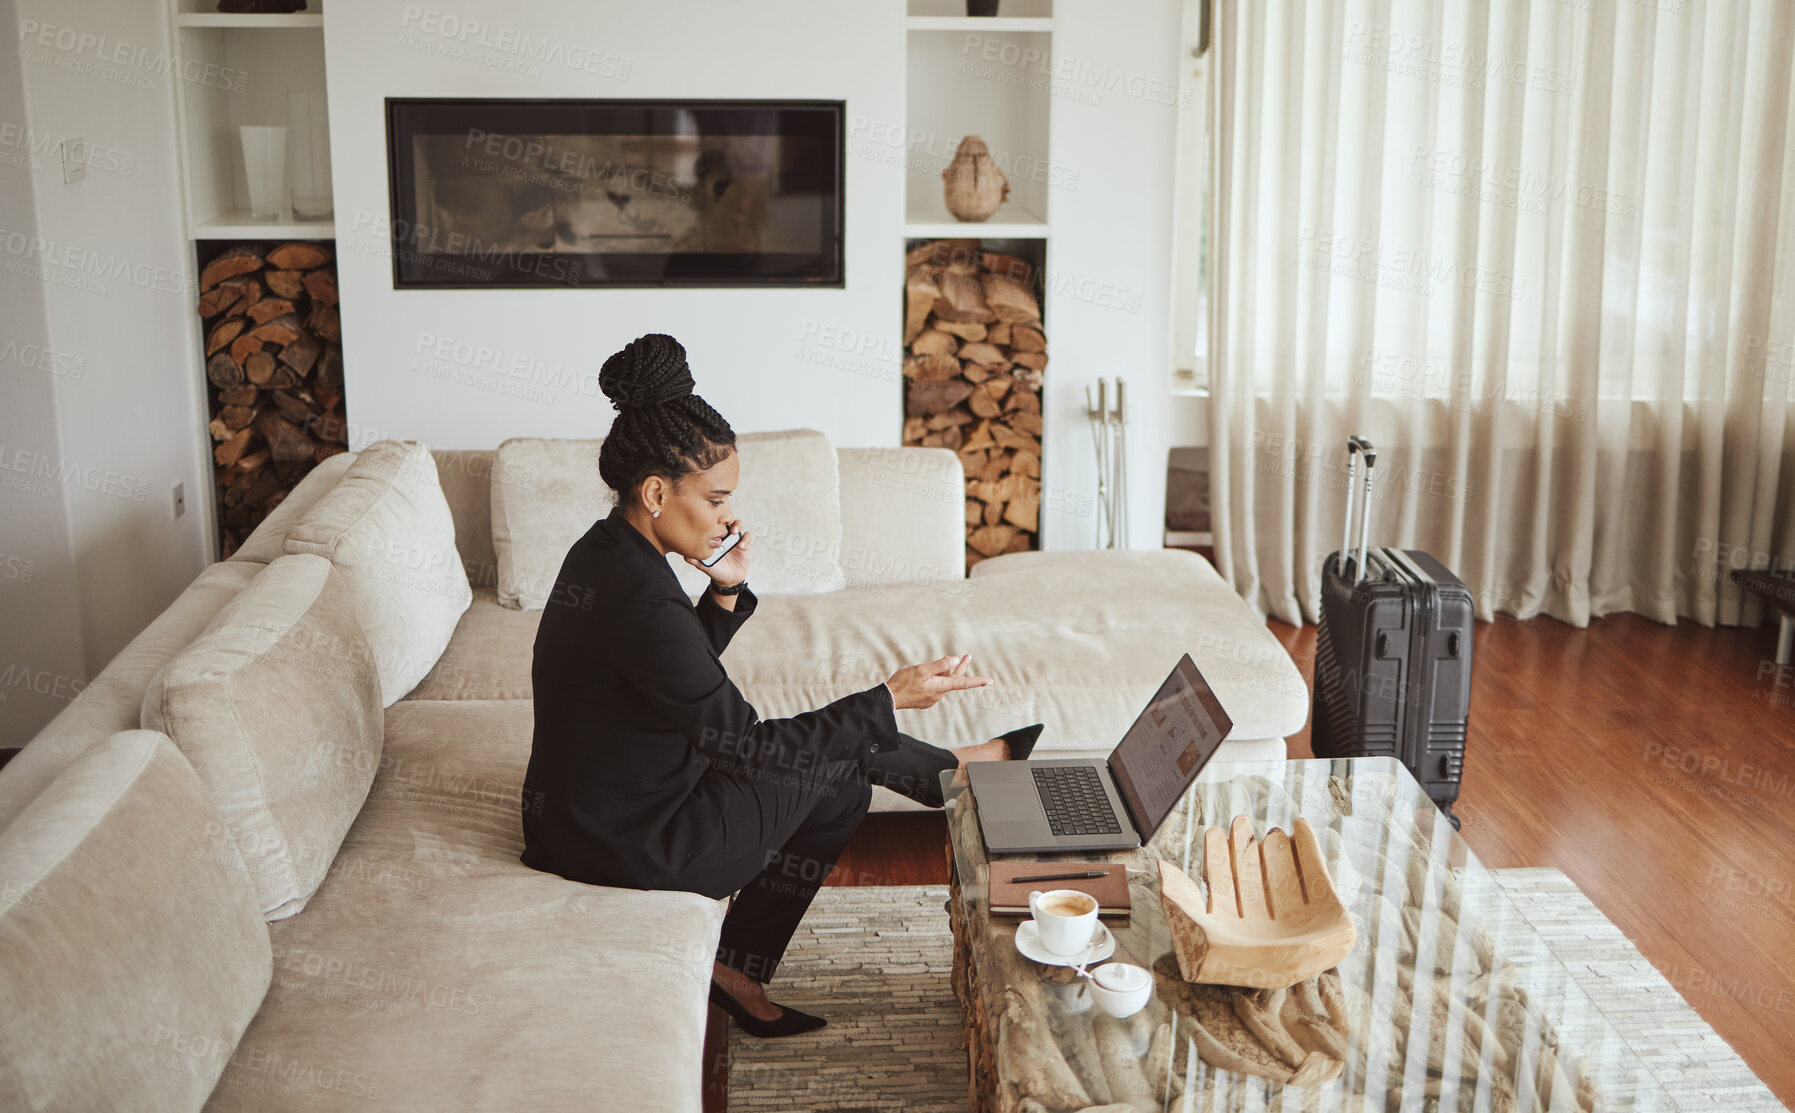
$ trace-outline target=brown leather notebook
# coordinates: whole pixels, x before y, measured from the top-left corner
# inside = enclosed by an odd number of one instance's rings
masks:
[[[1120,864],[1022,861],[1005,859],[989,863],[989,904],[992,915],[1029,915],[1028,896],[1034,890],[1073,889],[1087,893],[1096,898],[1099,904],[1099,916],[1128,916],[1132,910],[1125,867]],[[1017,883],[1014,878],[1091,871],[1104,869],[1106,876],[1097,878]]]

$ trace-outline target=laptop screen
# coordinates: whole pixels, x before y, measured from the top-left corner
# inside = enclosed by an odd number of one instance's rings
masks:
[[[1184,655],[1109,757],[1109,768],[1143,840],[1149,840],[1232,729],[1232,723],[1188,654]]]

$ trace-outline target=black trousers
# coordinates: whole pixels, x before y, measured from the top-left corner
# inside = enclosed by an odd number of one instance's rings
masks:
[[[772,835],[752,851],[722,869],[753,877],[735,895],[722,925],[716,960],[763,983],[769,982],[807,908],[867,812],[875,783],[931,806],[942,806],[938,774],[958,765],[954,752],[899,733],[899,748],[848,760],[821,763],[811,776],[762,785],[757,790],[771,810]]]

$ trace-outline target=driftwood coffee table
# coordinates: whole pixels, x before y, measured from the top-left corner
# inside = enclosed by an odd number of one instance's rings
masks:
[[[1036,964],[1014,950],[1016,917],[991,918],[987,897],[988,863],[972,795],[943,776],[949,800],[950,917],[955,944],[953,982],[965,1016],[974,1113],[1125,1113],[1167,1110],[1546,1110],[1565,1113],[1676,1107],[1398,761],[1377,759],[1239,763],[1208,768],[1148,847],[1111,854],[1040,855],[1044,861],[1118,861],[1128,868],[1133,909],[1128,921],[1105,919],[1118,940],[1115,957],[1156,971],[1156,994],[1144,1011],[1120,1021],[1091,1006],[1070,970]],[[1179,979],[1158,891],[1157,858],[1165,858],[1202,883],[1202,830],[1247,815],[1260,833],[1307,818],[1320,840],[1333,879],[1355,922],[1358,942],[1338,968],[1284,995],[1190,984]]]

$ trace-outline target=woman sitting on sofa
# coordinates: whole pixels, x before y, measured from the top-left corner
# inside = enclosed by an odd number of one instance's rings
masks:
[[[571,547],[533,643],[534,735],[523,792],[524,864],[585,883],[736,897],[725,915],[710,996],[753,1035],[785,1035],[821,1026],[824,1019],[772,1003],[764,990],[804,912],[868,808],[875,783],[937,808],[943,803],[937,774],[967,762],[1026,757],[1041,729],[1040,723],[953,752],[898,732],[895,710],[931,707],[948,693],[991,683],[965,670],[970,654],[908,666],[875,686],[790,718],[761,720],[727,675],[718,658],[757,604],[748,579],[752,536],[732,520],[729,498],[740,475],[732,427],[694,391],[683,347],[671,337],[651,333],[606,360],[599,383],[619,412],[600,450],[600,472],[618,504]],[[665,557],[676,551],[712,581],[693,605]],[[734,548],[708,569],[700,563],[732,532],[742,532]]]

